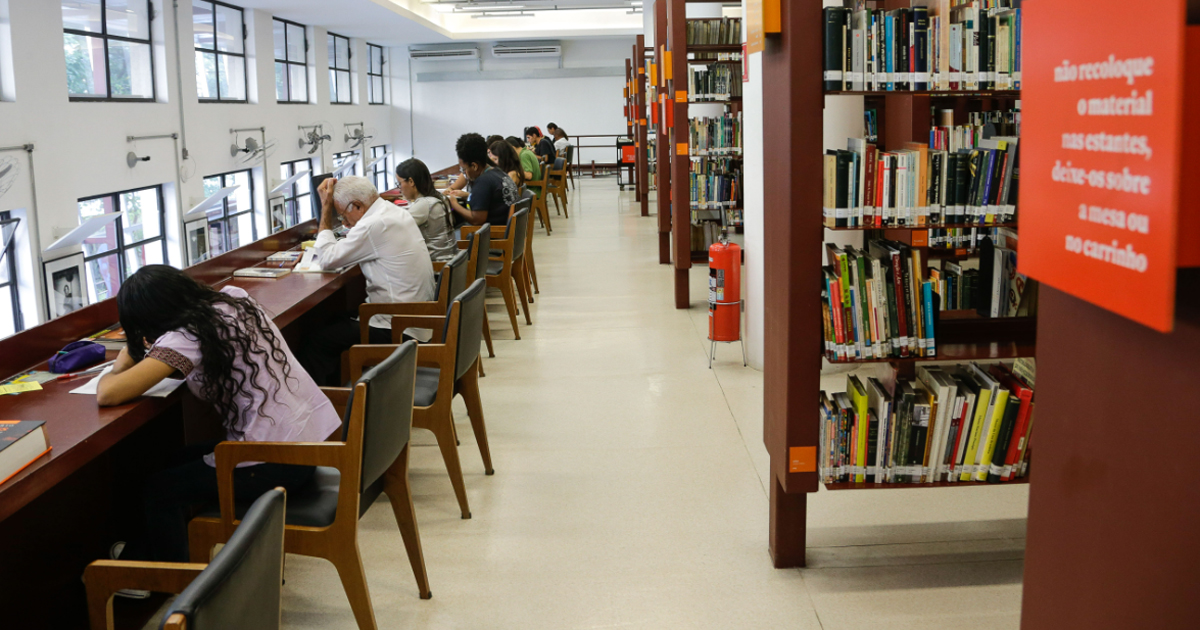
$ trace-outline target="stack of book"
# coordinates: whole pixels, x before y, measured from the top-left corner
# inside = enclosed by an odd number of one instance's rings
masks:
[[[689,119],[689,141],[690,151],[693,156],[703,156],[740,155],[742,150],[742,121],[741,112],[735,114],[729,113],[716,117],[697,117]]]
[[[1001,364],[982,366],[976,363],[954,366],[918,366],[915,381],[889,379],[890,385],[876,378],[848,377],[846,392],[821,393],[819,439],[819,473],[823,483],[941,483],[978,482],[1001,483],[1023,478],[1028,474],[1034,405],[1032,372],[1025,372],[1023,365],[1031,365],[1032,359],[1023,359],[1011,368]]]
[[[1016,90],[1021,88],[1022,50],[1020,0],[954,0],[946,16],[927,6],[882,10],[829,7],[824,8],[824,88],[828,91],[928,91]]]
[[[742,96],[742,77],[740,64],[716,63],[704,67],[688,66],[688,92],[692,101],[725,101]]]
[[[850,138],[847,150],[827,150],[824,159],[824,219],[826,228],[849,228],[924,227],[947,224],[983,226],[1015,222],[1019,180],[1018,139],[1008,135],[975,141],[975,148],[964,148],[953,151],[913,142],[896,151],[879,151],[876,146],[862,138]]]
[[[703,210],[742,207],[742,164],[740,160],[725,158],[717,159],[691,160],[690,177],[690,195],[693,211],[693,222],[698,219],[696,210]]]
[[[1019,137],[1020,130],[1021,113],[1018,100],[1016,109],[968,113],[968,121],[966,125],[954,125],[954,110],[946,109],[936,111],[937,123],[929,132],[929,146],[933,149],[955,152],[964,149],[978,148],[983,140],[997,136],[1008,137]]]
[[[687,32],[686,37],[688,45],[740,45],[742,35],[741,18],[709,18],[707,19],[688,19],[687,24]]]

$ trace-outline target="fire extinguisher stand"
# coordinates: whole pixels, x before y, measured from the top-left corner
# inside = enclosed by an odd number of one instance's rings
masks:
[[[743,366],[747,365],[745,346],[740,334],[742,305],[740,282],[742,250],[736,243],[730,243],[722,215],[722,227],[720,239],[709,247],[709,337],[711,344],[708,368],[712,368],[717,343],[740,343],[743,355]]]

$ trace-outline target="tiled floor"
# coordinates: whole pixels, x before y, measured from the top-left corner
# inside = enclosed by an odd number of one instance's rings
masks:
[[[638,217],[631,193],[619,193],[614,179],[583,179],[571,198],[571,219],[556,219],[552,237],[540,231],[534,241],[541,291],[531,309],[535,325],[521,327],[522,340],[516,342],[498,297],[489,306],[497,356],[486,360],[482,393],[496,475],[485,476],[464,408],[455,403],[472,520],[461,520],[444,465],[430,433],[417,430],[411,476],[433,600],[420,600],[390,508],[376,504],[362,520],[360,544],[380,628],[542,629],[639,628],[951,629],[981,627],[996,630],[1018,627],[1027,486],[938,490],[823,492],[810,498],[808,570],[774,570],[767,552],[767,456],[762,443],[762,374],[742,366],[735,346],[719,348],[716,370],[707,369],[705,274],[693,272],[693,309],[674,310],[670,269],[658,265],[655,219]],[[286,628],[355,628],[334,567],[324,561],[288,556],[283,616]]]

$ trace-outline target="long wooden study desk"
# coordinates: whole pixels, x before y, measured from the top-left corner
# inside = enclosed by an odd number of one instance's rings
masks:
[[[194,425],[199,407],[184,386],[166,398],[142,398],[118,407],[99,408],[93,396],[68,394],[87,380],[43,383],[44,390],[0,397],[0,419],[44,420],[52,451],[0,486],[0,628],[87,627],[83,589],[79,577],[87,563],[106,555],[108,546],[136,514],[137,480],[162,463],[162,458],[197,435]],[[365,297],[364,279],[356,266],[340,274],[290,274],[278,280],[231,278],[234,270],[260,263],[272,252],[294,248],[315,233],[313,220],[186,269],[189,276],[220,287],[230,284],[244,288],[272,317],[293,349],[329,315],[354,309]],[[119,320],[114,299],[109,299],[0,341],[0,377],[7,378],[30,369],[44,369],[49,356],[67,344],[103,329]],[[217,429],[211,422],[198,433],[210,438]]]

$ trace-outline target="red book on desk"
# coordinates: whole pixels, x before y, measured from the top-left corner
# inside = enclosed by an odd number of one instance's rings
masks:
[[[44,422],[34,421],[0,420],[0,486],[34,461],[51,451],[44,429]]]

